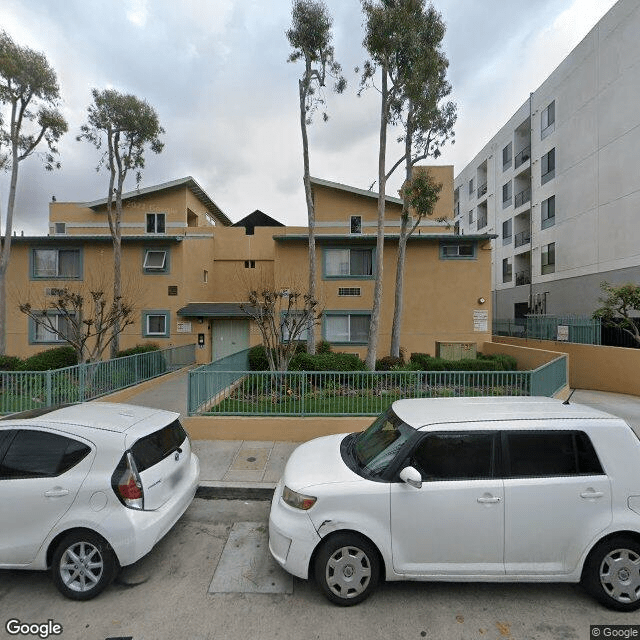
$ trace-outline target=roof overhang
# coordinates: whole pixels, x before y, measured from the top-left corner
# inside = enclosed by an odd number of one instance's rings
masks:
[[[409,242],[426,242],[430,241],[449,242],[453,243],[467,241],[483,241],[497,238],[498,234],[467,234],[463,235],[455,234],[445,234],[430,233],[426,234],[412,234],[408,239]],[[376,242],[376,235],[370,234],[349,235],[347,234],[331,234],[321,235],[315,234],[315,244],[364,244],[369,245]],[[278,242],[308,242],[308,234],[290,234],[288,235],[274,235],[274,240]],[[399,234],[385,234],[384,241],[399,241]]]
[[[37,236],[18,236],[12,237],[12,243],[23,244],[36,244],[40,245],[45,244],[80,244],[90,242],[105,242],[112,243],[111,234],[79,235],[59,235]],[[121,235],[122,244],[134,242],[157,243],[157,244],[178,243],[183,241],[186,236],[158,235]]]
[[[311,177],[310,180],[312,185],[321,186],[347,192],[357,195],[376,199],[380,196],[376,191],[362,189],[344,184],[321,179],[319,178]],[[402,199],[386,195],[385,196],[385,202],[402,205],[403,203]]]
[[[239,318],[247,318],[250,316],[240,307],[245,305],[249,307],[248,303],[221,303],[199,302],[189,303],[177,311],[177,315],[183,317],[204,317]]]

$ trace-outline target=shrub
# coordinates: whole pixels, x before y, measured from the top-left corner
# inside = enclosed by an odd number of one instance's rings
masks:
[[[69,346],[64,346],[46,350],[28,358],[22,363],[22,369],[28,371],[39,371],[64,368],[65,367],[72,366],[77,364],[77,359],[75,350]]]
[[[137,345],[135,347],[117,352],[115,357],[118,358],[144,353],[152,351],[156,351],[160,349],[159,345],[154,343],[147,344]]]
[[[266,353],[266,348],[262,345],[257,345],[250,348],[248,354],[249,369],[252,371],[262,371],[269,370],[269,365]]]
[[[386,356],[376,361],[375,370],[378,371],[388,371],[395,370],[405,364],[402,357]]]
[[[22,361],[20,358],[13,356],[0,356],[0,371],[16,371],[22,369]]]
[[[331,345],[328,341],[322,340],[316,346],[316,353],[319,354],[324,354],[331,353]]]
[[[321,353],[314,355],[303,353],[293,357],[290,364],[289,370],[294,371],[362,371],[366,369],[365,364],[356,354],[338,353]]]
[[[427,354],[417,353],[411,353],[410,363],[418,365],[423,371],[512,371],[517,369],[517,364],[516,359],[511,356],[500,354],[485,356],[479,353],[477,359],[464,359],[455,361],[438,358],[433,358]]]

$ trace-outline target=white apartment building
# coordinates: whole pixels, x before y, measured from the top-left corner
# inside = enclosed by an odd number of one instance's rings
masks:
[[[546,80],[526,101],[454,180],[454,207],[456,226],[462,234],[486,232],[499,234],[492,248],[492,286],[495,318],[522,317],[526,312],[589,315],[597,308],[601,282],[640,282],[640,0],[619,0]]]

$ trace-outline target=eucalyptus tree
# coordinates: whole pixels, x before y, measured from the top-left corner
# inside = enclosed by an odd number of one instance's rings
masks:
[[[125,181],[130,171],[135,171],[136,185],[140,184],[142,170],[145,166],[145,152],[148,148],[154,153],[158,154],[162,152],[164,145],[160,138],[164,131],[160,124],[157,111],[145,101],[133,95],[121,93],[113,89],[100,90],[92,89],[93,102],[88,108],[87,123],[81,126],[81,134],[77,136],[77,140],[84,140],[94,145],[102,153],[96,169],[106,168],[109,174],[109,181],[107,195],[107,217],[113,244],[114,265],[113,298],[114,303],[118,308],[122,303],[121,253],[122,193]],[[118,319],[122,314],[118,309],[112,329],[111,358],[119,351],[119,334],[123,328]]]
[[[6,354],[6,276],[10,258],[13,223],[19,168],[20,163],[33,154],[43,141],[47,148],[42,155],[46,171],[59,168],[57,143],[69,127],[59,108],[60,95],[57,76],[44,54],[16,44],[6,32],[2,31],[0,35],[0,167],[10,173],[5,226],[0,245],[0,354]]]
[[[298,81],[299,105],[299,113],[303,152],[303,179],[308,217],[309,239],[308,243],[309,276],[308,295],[313,301],[317,298],[316,288],[315,209],[311,187],[310,176],[309,147],[307,127],[311,124],[314,111],[325,104],[324,91],[328,76],[333,82],[333,90],[337,93],[342,93],[346,86],[346,80],[341,74],[341,67],[334,57],[334,49],[332,45],[332,19],[325,4],[320,0],[294,0],[292,7],[292,24],[286,35],[292,49],[288,62],[303,61],[304,69]],[[315,354],[315,332],[311,323],[308,328],[307,352]],[[327,113],[323,112],[324,122],[328,119]]]

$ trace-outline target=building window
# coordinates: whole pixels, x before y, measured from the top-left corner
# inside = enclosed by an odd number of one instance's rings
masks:
[[[502,190],[502,205],[504,209],[512,204],[512,198],[513,194],[512,189],[512,181],[508,181],[507,183],[503,185]]]
[[[46,321],[40,322],[29,318],[29,327],[30,343],[61,343],[65,342],[65,338],[73,335],[73,325],[71,320],[74,316],[74,314],[67,315],[52,311],[42,312],[43,318],[46,314]]]
[[[288,313],[282,312],[281,315],[281,325],[280,325],[283,342],[288,342],[290,339],[292,329],[294,332],[298,327],[298,332],[295,338],[295,341],[306,342],[308,338],[309,332],[308,327],[300,328],[299,324],[302,319],[303,314],[300,312],[291,311]]]
[[[555,177],[555,149],[556,148],[552,149],[546,154],[542,156],[541,167],[541,183],[544,184]]]
[[[502,279],[503,283],[512,282],[512,267],[511,258],[505,258],[502,262]]]
[[[370,313],[365,313],[349,312],[343,313],[325,312],[324,319],[324,338],[331,343],[339,343],[366,344],[368,340],[370,319]]]
[[[362,217],[358,215],[350,216],[350,234],[362,234]]]
[[[145,273],[166,273],[168,270],[167,250],[146,249],[143,264],[143,269]]]
[[[543,275],[553,273],[555,272],[555,243],[551,243],[547,245],[542,247],[541,258],[541,274]]]
[[[469,211],[468,218],[468,222],[470,226],[474,220],[473,216],[474,212],[474,210],[473,209]]]
[[[487,226],[488,222],[488,217],[486,203],[483,203],[486,205],[483,207],[478,209],[478,218],[477,222],[478,230],[482,229]]]
[[[254,269],[255,267],[255,260],[245,260],[244,263],[244,267],[248,269]]]
[[[472,242],[461,242],[457,243],[440,243],[440,259],[474,259],[476,256],[476,245]]]
[[[54,223],[54,231],[55,235],[65,235],[66,233],[66,223],[64,222],[58,222]]]
[[[541,204],[541,228],[544,229],[555,225],[555,196],[551,196],[551,197],[545,200]]]
[[[505,245],[512,243],[512,219],[503,222],[502,227],[502,244]]]
[[[39,279],[81,279],[81,249],[33,249],[31,254],[32,262],[32,278]]]
[[[347,277],[364,278],[373,276],[373,258],[374,250],[370,248],[366,249],[326,249],[324,252],[324,276],[327,278],[343,278]]]
[[[473,177],[470,181],[469,179],[468,188],[468,192],[470,196],[472,196],[474,192],[474,180]]]
[[[541,118],[541,139],[543,139],[553,132],[555,129],[555,101],[553,101],[542,111]]]
[[[146,213],[146,233],[156,233],[160,234],[165,233],[165,213]]]
[[[151,311],[143,311],[142,316],[142,321],[143,325],[142,329],[143,333],[143,337],[169,337],[169,311],[149,310]]]
[[[512,167],[512,161],[513,149],[512,142],[509,142],[503,149],[502,153],[503,165],[503,171],[507,171],[506,170]]]
[[[209,274],[208,270],[203,270],[203,281],[204,283],[208,283],[208,280]]]

